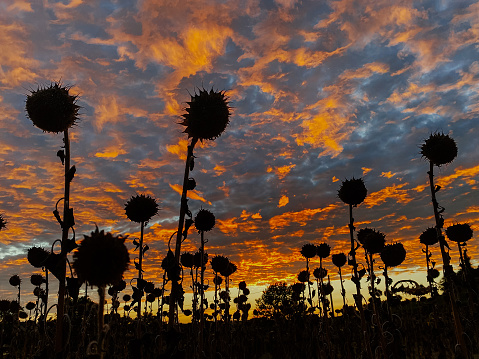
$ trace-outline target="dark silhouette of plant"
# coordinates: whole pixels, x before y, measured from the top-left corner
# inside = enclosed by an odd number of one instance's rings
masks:
[[[7,222],[3,215],[4,214],[0,214],[0,231],[5,229],[7,225]]]
[[[361,288],[360,281],[361,277],[358,271],[358,264],[356,258],[356,251],[359,247],[354,238],[354,232],[355,230],[353,212],[353,206],[355,207],[363,202],[367,195],[367,190],[362,178],[357,179],[353,177],[352,179],[347,179],[343,181],[338,192],[338,197],[349,206],[349,227],[351,247],[348,257],[348,264],[353,267],[353,275],[352,280],[356,286],[356,294],[353,296],[361,318],[361,329],[364,336],[363,344],[369,357],[372,359],[373,355],[371,350],[367,326],[364,314],[362,302]]]
[[[74,221],[73,210],[70,206],[70,184],[75,174],[76,170],[75,166],[70,166],[70,144],[68,131],[78,120],[78,112],[80,108],[77,104],[77,97],[69,94],[70,87],[63,86],[59,83],[53,83],[46,87],[39,87],[31,92],[27,97],[26,104],[26,111],[29,118],[33,124],[45,132],[58,133],[63,132],[63,148],[56,153],[60,159],[64,168],[64,184],[63,209],[63,217],[62,219],[57,208],[53,212],[62,229],[61,248],[59,263],[59,272],[57,277],[59,281],[56,330],[55,341],[55,352],[57,356],[61,356],[63,351],[63,342],[62,338],[66,285],[66,255],[76,247],[75,238],[69,240],[69,229],[74,227]]]
[[[256,314],[269,318],[274,318],[278,317],[291,318],[297,313],[301,313],[304,309],[299,298],[302,288],[304,291],[304,286],[301,282],[301,287],[296,286],[297,290],[292,285],[288,285],[284,282],[271,284],[264,290],[260,298],[256,299]]]
[[[338,272],[340,277],[341,289],[341,293],[343,300],[343,307],[347,306],[346,305],[346,301],[345,296],[346,298],[346,292],[343,283],[341,267],[342,267],[346,264],[347,258],[345,254],[343,253],[335,253],[337,254],[332,254],[331,258],[333,263],[337,268],[338,266]]]
[[[18,287],[18,293],[17,300],[20,305],[21,301],[21,280],[19,276],[17,275],[12,275],[9,280],[9,284],[14,287]]]
[[[211,265],[215,275],[214,280],[215,287],[215,291],[214,308],[211,308],[214,310],[213,315],[215,323],[215,330],[217,330],[217,317],[219,313],[218,308],[219,301],[218,298],[218,291],[223,280],[221,276],[218,275],[218,273],[225,272],[228,267],[229,263],[229,259],[223,256],[217,255],[211,259]]]
[[[319,284],[318,289],[318,295],[321,303],[323,307],[323,314],[326,319],[328,315],[328,300],[324,294],[325,290],[323,280],[327,276],[327,271],[323,267],[323,259],[329,258],[331,247],[326,243],[321,243],[316,247],[317,253],[320,259],[320,272],[325,272],[324,275],[319,275],[319,278],[315,276],[319,282],[316,284]]]
[[[229,122],[230,110],[228,99],[224,91],[220,91],[200,89],[198,94],[192,95],[185,114],[182,115],[183,119],[181,125],[185,126],[185,132],[191,141],[188,147],[184,175],[179,218],[175,250],[175,260],[179,266],[180,259],[182,238],[186,238],[188,229],[193,222],[191,213],[188,207],[187,192],[195,188],[196,183],[193,179],[189,178],[189,173],[194,167],[194,148],[198,140],[214,140],[222,134],[226,128]],[[169,329],[173,327],[175,315],[178,282],[172,280],[172,289],[170,295],[169,318]],[[185,216],[190,217],[185,222]]]
[[[103,349],[102,345],[103,337],[105,293],[105,287],[108,285],[120,285],[124,273],[128,267],[130,260],[128,251],[125,245],[126,238],[120,235],[116,236],[108,232],[101,231],[97,228],[88,235],[84,235],[84,238],[73,255],[73,267],[81,283],[87,282],[90,285],[98,287],[99,300],[98,313],[98,341],[99,355],[103,356]]]
[[[406,251],[402,243],[395,243],[391,244],[386,244],[380,254],[381,259],[385,265],[383,274],[385,278],[386,296],[387,301],[389,302],[390,292],[389,287],[392,282],[388,275],[388,268],[395,267],[401,264],[405,260],[406,256]]]
[[[439,239],[437,235],[437,229],[433,227],[428,227],[420,236],[420,243],[425,244],[425,249],[421,250],[426,254],[427,274],[427,282],[428,280],[431,296],[437,296],[437,290],[434,279],[439,276],[439,271],[434,268],[436,263],[431,260],[432,253],[429,251],[429,247],[437,243],[438,243]]]
[[[424,142],[421,146],[421,155],[429,161],[429,170],[428,172],[430,189],[436,226],[437,235],[439,242],[443,264],[443,271],[445,279],[445,289],[449,296],[450,300],[453,317],[455,321],[457,345],[466,359],[469,355],[463,336],[463,332],[462,325],[460,320],[452,281],[449,278],[454,274],[453,269],[450,263],[449,247],[442,233],[444,223],[444,219],[442,214],[446,209],[439,205],[435,194],[442,188],[434,183],[434,166],[440,167],[443,165],[451,163],[457,156],[458,152],[457,146],[455,140],[448,135],[437,132],[431,134]]]
[[[133,240],[133,244],[136,246],[135,251],[139,248],[139,260],[137,264],[135,261],[135,267],[138,271],[137,284],[137,288],[140,292],[140,298],[138,304],[138,310],[137,312],[138,320],[141,321],[141,305],[142,307],[141,297],[143,297],[143,290],[140,286],[139,282],[143,279],[143,260],[145,253],[150,247],[142,242],[144,242],[144,229],[149,220],[158,213],[158,205],[155,199],[142,193],[141,195],[132,196],[129,201],[125,204],[125,212],[127,217],[132,221],[140,224],[140,241]]]
[[[445,232],[447,237],[452,241],[457,243],[460,256],[460,263],[464,273],[467,277],[468,275],[464,259],[464,253],[466,245],[466,242],[473,238],[473,231],[471,227],[468,223],[458,223],[448,227]]]

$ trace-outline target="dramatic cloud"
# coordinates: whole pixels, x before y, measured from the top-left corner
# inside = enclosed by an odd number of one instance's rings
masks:
[[[146,277],[156,281],[162,276],[161,262],[176,231],[188,139],[180,122],[188,102],[199,89],[225,90],[233,109],[230,124],[218,140],[199,143],[195,148],[195,166],[191,174],[198,186],[189,193],[188,205],[194,216],[202,207],[216,214],[216,227],[208,233],[207,252],[227,256],[239,266],[231,280],[261,286],[277,281],[293,281],[305,264],[299,252],[303,244],[327,242],[334,252],[349,252],[348,208],[336,195],[343,179],[363,177],[369,193],[364,203],[354,208],[355,228],[374,227],[385,233],[388,242],[402,241],[407,251],[407,260],[391,275],[394,280],[406,274],[425,284],[426,277],[419,235],[434,223],[427,172],[430,165],[420,156],[420,145],[432,132],[441,131],[455,138],[460,152],[452,163],[435,169],[438,201],[444,208],[445,226],[464,221],[479,230],[479,160],[478,156],[479,72],[479,4],[469,0],[459,2],[394,0],[339,1],[247,0],[236,1],[192,0],[177,2],[161,0],[40,1],[7,0],[0,3],[0,159],[0,212],[9,223],[0,233],[0,297],[15,297],[7,279],[15,273],[26,279],[34,270],[26,260],[27,249],[34,245],[49,248],[62,232],[52,213],[63,194],[63,167],[56,153],[63,145],[62,136],[45,133],[31,124],[25,113],[25,98],[30,91],[59,80],[79,96],[80,120],[71,130],[72,163],[78,168],[71,188],[71,205],[74,209],[77,241],[96,227],[129,236],[128,244],[133,259],[137,254],[131,241],[139,236],[140,227],[126,218],[124,207],[130,196],[143,193],[157,198],[160,209],[144,231],[150,250],[145,257]],[[193,253],[200,246],[197,232],[192,227],[182,247]],[[475,237],[467,247],[474,266],[478,264],[479,252]],[[451,249],[453,267],[458,268],[458,249]],[[334,282],[338,277],[332,264],[325,260]],[[440,263],[439,250],[433,247],[433,256]],[[130,279],[136,276],[132,267],[126,276]]]

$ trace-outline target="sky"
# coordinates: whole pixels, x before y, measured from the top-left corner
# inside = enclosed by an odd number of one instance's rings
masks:
[[[420,155],[420,146],[431,133],[444,132],[456,140],[459,156],[450,164],[435,168],[439,204],[444,207],[445,226],[466,222],[479,232],[479,129],[479,61],[479,4],[473,1],[345,0],[326,1],[264,0],[217,1],[209,0],[109,0],[2,0],[0,6],[0,212],[9,224],[0,233],[0,298],[16,299],[16,291],[7,281],[15,273],[23,279],[22,295],[31,297],[30,274],[40,272],[26,261],[27,249],[33,246],[48,248],[62,233],[51,211],[63,194],[62,165],[56,154],[62,145],[62,136],[43,132],[26,117],[25,100],[30,91],[57,81],[71,87],[70,92],[79,96],[80,120],[70,131],[72,160],[77,170],[71,189],[71,204],[75,213],[77,241],[97,227],[127,236],[132,263],[125,277],[129,280],[135,277],[133,239],[139,237],[139,225],[126,219],[124,204],[133,196],[144,193],[157,199],[160,210],[145,229],[145,242],[150,248],[144,260],[146,278],[159,284],[163,274],[160,264],[168,249],[168,239],[176,231],[188,139],[180,123],[191,95],[203,88],[226,92],[233,110],[228,127],[218,139],[197,144],[195,149],[196,163],[191,175],[198,185],[190,194],[189,206],[194,215],[203,207],[216,215],[216,227],[206,235],[209,256],[223,255],[239,266],[231,280],[234,286],[243,279],[260,294],[263,287],[282,280],[292,284],[306,263],[299,251],[305,243],[328,243],[336,254],[349,248],[348,207],[336,195],[344,179],[363,177],[369,193],[365,201],[353,210],[357,229],[368,227],[385,232],[387,243],[402,242],[408,253],[404,263],[390,272],[394,281],[413,278],[425,284],[425,258],[418,236],[434,223],[427,173],[430,164]],[[192,228],[182,248],[193,253],[198,248],[200,237]],[[467,246],[473,265],[479,264],[477,233]],[[337,270],[327,258],[325,262],[338,297],[340,292]],[[458,246],[451,246],[452,265],[458,269]],[[440,269],[440,251],[434,246],[433,257]],[[344,269],[349,285],[350,269]],[[317,257],[310,266],[320,266]],[[377,259],[376,270],[383,264]],[[210,267],[206,278],[211,281]]]

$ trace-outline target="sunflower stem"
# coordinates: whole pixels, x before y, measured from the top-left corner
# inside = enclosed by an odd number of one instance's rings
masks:
[[[193,151],[198,139],[197,137],[193,137],[191,143],[188,147],[187,155],[184,174],[183,185],[180,207],[180,213],[179,218],[177,235],[175,249],[175,261],[178,266],[180,262],[181,245],[183,237],[183,230],[185,217],[187,210],[187,200],[188,182],[190,169],[190,165],[194,158]],[[175,317],[178,288],[179,284],[174,278],[172,281],[172,287],[170,295],[169,308],[169,317],[168,328],[172,329],[175,322]]]
[[[69,227],[66,223],[66,218],[68,217],[70,192],[70,181],[67,177],[67,174],[70,169],[70,143],[69,141],[68,128],[64,132],[65,161],[64,166],[64,202],[63,219],[61,247],[60,259],[59,280],[58,302],[57,309],[56,336],[55,334],[55,352],[57,357],[61,358],[63,355],[63,320],[65,303],[66,285],[65,287],[66,267],[66,260],[67,252],[65,246],[65,244],[68,239]]]

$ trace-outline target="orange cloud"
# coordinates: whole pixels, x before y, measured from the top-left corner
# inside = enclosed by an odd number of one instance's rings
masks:
[[[376,192],[370,194],[369,193],[364,202],[367,207],[370,208],[374,206],[379,205],[385,202],[389,199],[395,200],[400,203],[405,204],[409,203],[413,198],[409,194],[407,189],[401,189],[407,185],[407,182],[399,185],[393,184],[392,186],[384,188]]]
[[[272,217],[269,221],[269,225],[271,230],[277,230],[287,226],[293,223],[297,223],[301,225],[301,226],[305,226],[315,215],[319,213],[326,214],[331,211],[338,207],[336,206],[338,205],[332,204],[326,207],[322,208],[310,209],[305,209],[301,211],[295,212],[288,212]]]
[[[211,205],[211,203],[212,202],[208,201],[201,196],[201,192],[195,190],[191,190],[187,192],[187,197],[191,199],[198,200],[207,203]],[[174,185],[170,184],[168,185],[176,192],[181,195],[182,193],[182,186],[175,184]]]
[[[287,205],[289,203],[289,199],[288,196],[284,195],[282,195],[279,201],[278,207],[280,208]]]

